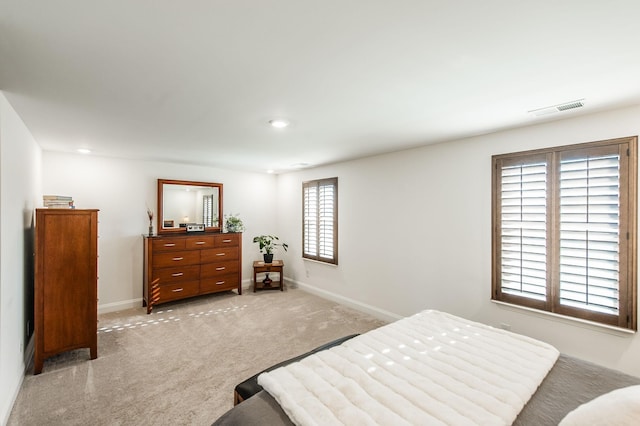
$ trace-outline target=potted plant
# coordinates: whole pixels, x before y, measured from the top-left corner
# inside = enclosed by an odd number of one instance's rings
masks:
[[[238,216],[239,215],[230,214],[225,216],[225,227],[227,232],[244,232],[245,228],[242,221]]]
[[[278,243],[279,239],[277,236],[267,235],[261,235],[253,238],[253,242],[259,244],[259,248],[261,253],[263,253],[264,263],[272,263],[273,259],[273,252],[276,247],[279,246],[283,248],[286,253],[288,246],[286,243]]]

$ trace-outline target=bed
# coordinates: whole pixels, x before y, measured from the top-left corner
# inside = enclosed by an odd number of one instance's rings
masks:
[[[564,424],[580,424],[580,416],[594,420],[593,408],[600,415],[620,415],[640,407],[640,385],[640,379],[560,354],[551,346],[538,341],[439,312],[429,310],[353,338],[346,339],[339,345],[326,347],[258,376],[259,384],[265,388],[236,406],[217,420],[214,425],[364,424],[483,424],[558,425],[570,412],[577,422]],[[637,405],[620,402],[636,400]]]

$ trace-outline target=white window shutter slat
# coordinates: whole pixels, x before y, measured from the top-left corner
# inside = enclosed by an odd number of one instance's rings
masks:
[[[619,187],[620,175],[619,168],[620,160],[619,155],[603,155],[560,161],[560,304],[587,310],[617,315],[619,310],[618,272],[619,268],[620,200]]]
[[[501,171],[501,223],[502,229],[501,250],[502,292],[543,301],[546,296],[546,191],[547,167],[546,163],[504,166]]]

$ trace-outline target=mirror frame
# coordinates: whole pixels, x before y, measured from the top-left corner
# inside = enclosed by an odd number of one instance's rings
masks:
[[[223,210],[222,206],[223,194],[223,184],[219,183],[204,182],[163,179],[157,179],[157,234],[160,235],[165,234],[186,233],[186,228],[163,228],[163,222],[164,214],[163,209],[164,189],[164,185],[182,185],[204,187],[218,188],[218,210],[219,226],[215,227],[206,227],[204,232],[222,232],[223,218],[222,214]]]

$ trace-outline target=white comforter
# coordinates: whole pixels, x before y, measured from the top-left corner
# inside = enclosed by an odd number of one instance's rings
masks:
[[[309,356],[300,361],[260,375],[258,381],[278,402],[293,422],[298,425],[510,425],[554,364],[559,354],[554,347],[536,340],[436,311],[424,311],[356,337],[336,347]]]

